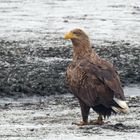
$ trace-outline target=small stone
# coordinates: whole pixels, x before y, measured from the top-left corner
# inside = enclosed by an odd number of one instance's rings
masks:
[[[65,24],[66,23],[70,22],[68,20],[64,20]]]
[[[34,131],[36,129],[33,128],[31,129],[30,130],[30,131]]]

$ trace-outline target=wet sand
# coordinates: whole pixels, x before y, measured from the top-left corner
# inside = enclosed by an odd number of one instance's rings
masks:
[[[133,140],[131,139],[139,140],[140,136],[140,113],[139,109],[140,105],[140,98],[135,91],[140,92],[140,88],[133,87],[125,88],[125,92],[131,88],[131,91],[127,97],[127,99],[130,109],[130,113],[125,115],[123,114],[114,115],[104,121],[109,121],[108,123],[101,126],[93,125],[79,127],[79,126],[72,125],[72,122],[79,122],[81,118],[80,109],[79,105],[76,99],[70,94],[58,96],[43,97],[21,98],[16,99],[8,98],[4,98],[0,100],[0,140],[12,140],[10,139],[18,140],[25,140],[23,139],[32,140],[65,140],[63,139],[72,140],[82,140],[87,139],[92,140],[93,138],[96,140],[102,139],[107,140],[119,139],[122,140]],[[92,120],[97,118],[97,114],[91,110],[89,119]]]

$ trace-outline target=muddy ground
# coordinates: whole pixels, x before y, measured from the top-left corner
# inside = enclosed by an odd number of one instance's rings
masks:
[[[64,39],[59,38],[64,44],[58,48],[59,47],[43,47],[43,44],[37,40],[19,41],[6,41],[4,40],[0,41],[0,97],[8,96],[12,96],[11,97],[15,96],[22,97],[24,94],[28,96],[35,95],[45,95],[64,94],[69,92],[68,89],[66,79],[66,69],[68,65],[71,61],[72,55],[72,49],[71,45],[66,45]],[[136,84],[140,82],[140,48],[139,44],[130,44],[124,41],[103,41],[102,45],[93,45],[93,49],[95,49],[98,54],[103,58],[113,63],[117,70],[120,76],[123,85]]]
[[[79,105],[77,101],[71,94],[61,96],[42,97],[22,98],[15,99],[5,98],[0,100],[0,139],[3,140],[66,140],[82,140],[87,139],[91,140],[93,139],[98,140],[102,139],[107,140],[119,139],[120,140],[133,140],[131,139],[139,140],[140,136],[140,97],[136,96],[127,97],[128,105],[129,103],[130,110],[129,114],[122,114],[114,115],[104,121],[109,121],[108,123],[101,126],[93,125],[79,127],[79,126],[72,125],[72,122],[79,122],[81,118],[80,110]],[[91,110],[89,119],[91,120],[97,118],[97,114]]]

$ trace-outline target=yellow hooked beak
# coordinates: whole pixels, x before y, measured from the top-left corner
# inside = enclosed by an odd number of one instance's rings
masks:
[[[70,39],[77,38],[77,36],[71,32],[69,32],[65,34],[64,39]]]

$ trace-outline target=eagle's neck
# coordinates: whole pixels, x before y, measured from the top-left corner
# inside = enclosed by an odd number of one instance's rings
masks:
[[[73,46],[73,61],[77,61],[84,58],[85,59],[86,58],[90,58],[92,56],[96,56],[96,52],[93,50],[92,49],[91,45],[89,40],[77,41],[79,40],[72,40]]]

